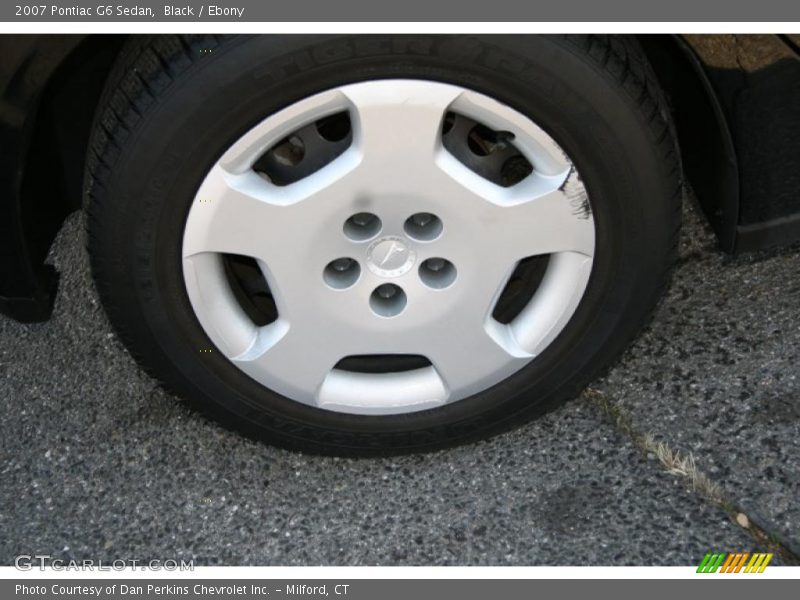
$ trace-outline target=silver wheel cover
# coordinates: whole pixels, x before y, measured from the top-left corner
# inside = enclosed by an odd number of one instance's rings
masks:
[[[452,85],[422,80],[379,80],[344,86],[306,98],[266,118],[234,143],[211,169],[200,186],[186,220],[182,249],[184,283],[197,319],[220,353],[257,382],[295,401],[330,410],[357,414],[397,414],[433,408],[466,398],[505,379],[535,359],[567,325],[585,292],[595,252],[595,228],[584,187],[571,162],[554,140],[523,114],[482,94]],[[305,124],[342,111],[349,111],[354,136],[347,150],[310,176],[284,186],[276,186],[252,169],[254,162],[270,147]],[[531,174],[511,187],[502,187],[474,173],[442,146],[442,124],[447,111],[457,112],[492,128],[514,133],[514,144],[534,168]],[[274,296],[279,318],[267,326],[257,327],[237,302],[227,282],[221,258],[223,253],[255,257]],[[507,325],[492,319],[493,307],[519,260],[542,254],[551,255],[544,278],[525,308]],[[358,373],[334,368],[346,356],[410,353],[428,358],[430,367],[392,373]],[[381,228],[367,239],[352,239],[343,229],[348,217],[367,212],[379,217]],[[403,225],[415,213],[435,214],[442,226],[433,239],[414,239]],[[340,257],[353,258],[359,273],[339,286],[325,277],[326,266]],[[425,281],[425,260],[443,258],[452,268],[440,287]]]

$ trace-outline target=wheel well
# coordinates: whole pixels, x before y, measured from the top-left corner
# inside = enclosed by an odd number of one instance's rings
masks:
[[[42,263],[56,233],[67,215],[81,206],[85,157],[94,114],[108,74],[124,42],[125,36],[98,35],[87,37],[76,45],[56,69],[41,92],[29,144],[25,153],[24,168],[20,183],[21,218],[32,260]]]
[[[716,94],[706,76],[701,63],[689,45],[680,36],[662,35],[640,35],[638,39],[668,99],[679,143],[684,175],[691,185],[704,212],[715,231],[723,250],[733,252],[739,213],[739,183],[737,159],[731,135]]]

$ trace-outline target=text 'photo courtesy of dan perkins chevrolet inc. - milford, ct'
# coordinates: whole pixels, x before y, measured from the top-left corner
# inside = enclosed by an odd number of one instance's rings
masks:
[[[49,593],[54,596],[69,596],[76,597],[91,596],[96,597],[117,595],[122,596],[178,596],[193,595],[223,597],[240,596],[265,596],[274,593],[289,595],[308,595],[326,597],[330,595],[337,596],[347,596],[351,584],[330,584],[312,585],[295,583],[279,585],[239,584],[154,584],[138,585],[113,583],[89,585],[81,584],[58,583],[56,584],[15,584],[15,596],[45,596]]]

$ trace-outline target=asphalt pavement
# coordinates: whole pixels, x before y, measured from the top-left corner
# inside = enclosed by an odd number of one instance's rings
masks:
[[[698,564],[707,551],[777,550],[776,563],[796,561],[800,522],[800,247],[730,258],[716,250],[713,237],[691,208],[687,208],[680,262],[673,284],[650,326],[608,375],[591,386],[613,410],[609,413],[584,397],[518,430],[481,443],[432,454],[369,460],[325,458],[283,451],[245,439],[196,414],[137,368],[113,333],[100,306],[89,274],[80,214],[68,219],[50,255],[62,275],[53,320],[26,326],[0,317],[0,564],[11,564],[18,554],[45,554],[64,559],[194,559],[195,564],[320,565],[527,565]],[[713,500],[684,473],[641,447],[643,438],[688,458],[717,487],[722,500]]]

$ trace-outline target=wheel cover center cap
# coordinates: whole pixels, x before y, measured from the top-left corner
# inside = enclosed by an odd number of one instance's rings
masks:
[[[371,272],[383,277],[397,277],[409,271],[415,262],[416,254],[401,237],[384,237],[373,242],[367,250],[367,265]]]

